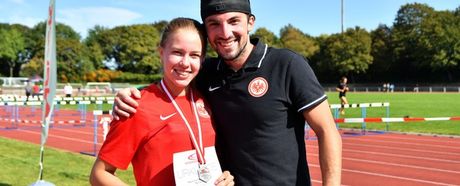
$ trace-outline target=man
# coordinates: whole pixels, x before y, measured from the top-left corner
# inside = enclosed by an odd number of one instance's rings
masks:
[[[73,87],[69,84],[71,83],[67,83],[64,87],[64,91],[65,97],[72,97],[73,89]]]
[[[347,84],[347,79],[344,75],[340,80],[338,85],[337,85],[336,89],[339,93],[339,98],[341,102],[341,108],[339,110],[340,114],[344,115],[345,114],[344,105],[347,105],[348,103],[348,101],[346,97],[346,94],[349,90],[349,88]]]
[[[310,178],[306,158],[306,151],[304,137],[304,126],[306,120],[318,137],[319,151],[323,185],[340,185],[341,171],[341,138],[336,128],[323,90],[305,59],[299,55],[289,50],[272,48],[258,40],[250,40],[249,33],[254,28],[255,16],[251,14],[250,0],[201,0],[201,16],[208,33],[208,40],[211,45],[219,54],[218,58],[209,59],[204,62],[202,70],[197,78],[197,86],[210,104],[216,132],[216,146],[223,169],[228,169],[234,175],[236,185],[310,185]],[[136,110],[128,105],[136,106],[138,104],[129,96],[140,97],[139,92],[135,89],[125,89],[118,93],[115,103],[114,110],[119,116],[128,116]]]
[[[30,82],[28,81],[26,86],[25,89],[26,96],[27,98],[26,99],[28,100],[32,93],[32,86]]]

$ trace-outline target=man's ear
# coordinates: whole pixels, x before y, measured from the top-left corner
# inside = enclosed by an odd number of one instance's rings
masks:
[[[251,15],[249,15],[248,20],[248,32],[251,32],[253,30],[255,22],[255,16]]]

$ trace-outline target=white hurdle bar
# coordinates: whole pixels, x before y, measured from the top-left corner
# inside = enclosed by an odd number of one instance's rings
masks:
[[[386,118],[389,118],[390,112],[390,103],[388,102],[375,102],[373,103],[364,103],[344,104],[331,104],[330,107],[333,111],[333,115],[335,120],[337,121],[339,118],[339,109],[342,108],[361,108],[361,116],[362,118],[366,118],[367,114],[367,108],[385,107],[386,109]],[[364,120],[358,120],[356,121],[361,121],[362,125],[361,128],[363,132],[365,131],[366,127],[366,121]],[[386,122],[386,131],[388,131],[388,122]],[[337,128],[339,128],[338,123],[340,122],[336,122],[336,124]]]

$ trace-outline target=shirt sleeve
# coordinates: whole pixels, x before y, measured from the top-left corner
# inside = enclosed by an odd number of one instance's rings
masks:
[[[292,102],[292,103],[299,112],[312,108],[328,98],[326,95],[323,88],[318,81],[313,71],[309,65],[307,60],[301,56],[293,53],[291,60],[289,64],[287,77],[288,94],[289,98]]]
[[[113,121],[106,139],[99,153],[99,158],[112,165],[120,169],[127,169],[138,148],[142,141],[148,133],[144,128],[144,124],[148,123],[147,118],[142,116],[142,113],[138,112],[133,116],[124,120]]]

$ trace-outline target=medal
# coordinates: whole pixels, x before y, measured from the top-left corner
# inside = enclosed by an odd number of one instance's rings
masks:
[[[164,91],[165,92],[183,120],[189,131],[189,135],[192,141],[195,148],[198,160],[198,169],[197,171],[199,180],[205,183],[207,183],[212,177],[211,173],[209,169],[206,164],[206,161],[204,155],[204,149],[203,145],[202,138],[201,126],[195,102],[193,95],[193,90],[190,91],[191,100],[192,106],[194,112],[197,125],[198,133],[198,142],[197,140],[188,121],[179,106],[175,101],[164,84],[163,80],[160,81],[161,85]]]
[[[206,165],[207,164],[199,164],[198,173],[199,180],[200,180],[206,183],[210,180],[212,176],[211,177],[211,173],[209,169]]]

